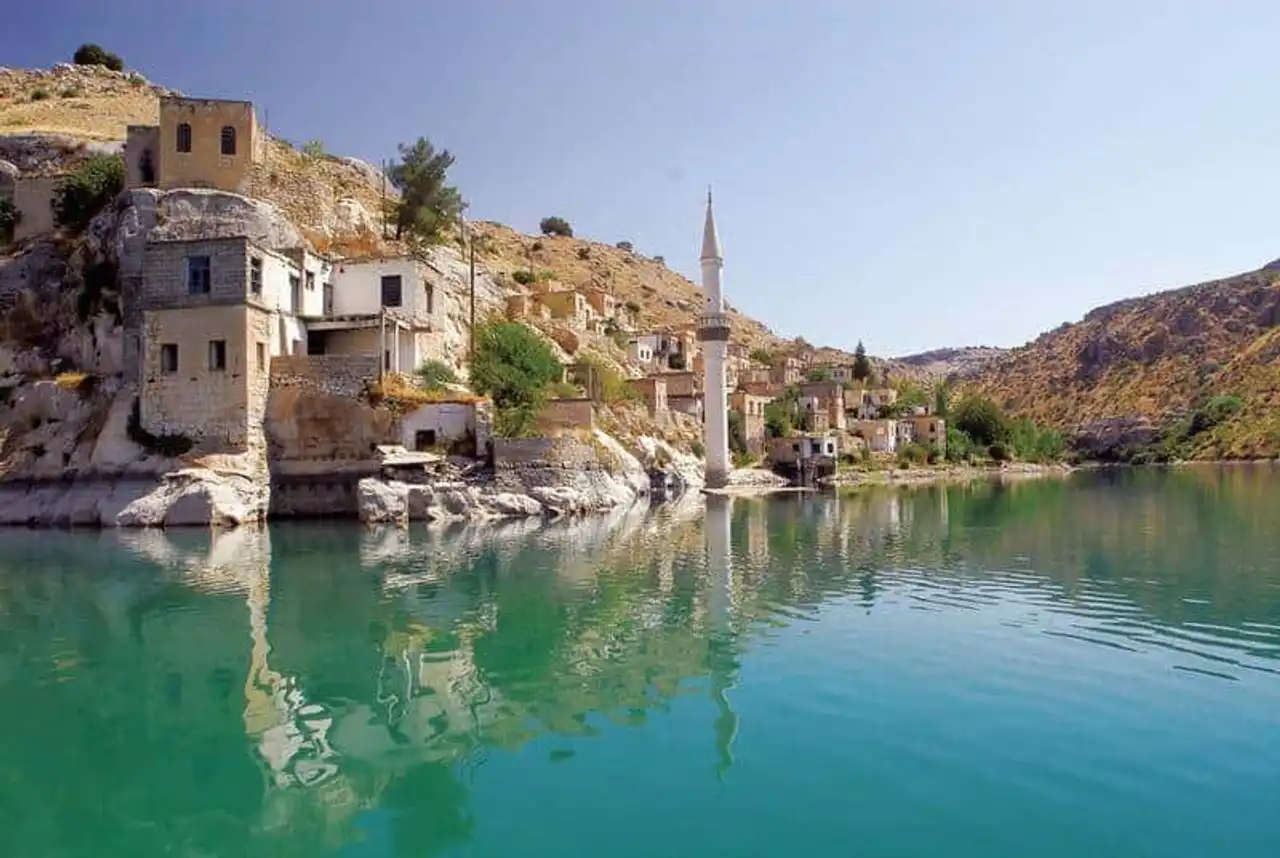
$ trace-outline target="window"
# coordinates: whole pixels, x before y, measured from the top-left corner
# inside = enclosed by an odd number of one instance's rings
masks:
[[[208,346],[208,369],[212,371],[226,371],[226,340],[210,340]]]
[[[221,154],[225,156],[234,156],[236,153],[236,129],[231,126],[223,126],[221,130]]]
[[[193,295],[209,294],[211,290],[211,261],[208,255],[187,256],[187,280],[189,293]]]
[[[256,367],[258,371],[264,371],[266,367],[266,349],[265,344],[261,342],[256,342]]]
[[[381,277],[381,286],[382,306],[387,307],[400,307],[402,299],[402,279],[400,275],[389,275]]]
[[[315,276],[314,272],[309,271],[305,273],[305,286],[308,291],[314,291],[315,287]]]
[[[431,284],[425,284],[426,311],[429,315],[433,313],[434,297],[434,290]]]
[[[183,153],[190,153],[192,150],[192,131],[191,126],[187,123],[181,123],[177,126],[176,133],[176,151]]]
[[[263,282],[263,261],[261,257],[252,257],[250,261],[250,286],[251,294],[258,296],[262,296]]]
[[[167,343],[161,345],[160,358],[161,372],[167,374],[177,373],[178,369],[178,348],[177,344]]]
[[[384,369],[389,371],[391,368],[391,354],[390,350],[384,350]]]
[[[294,313],[298,312],[302,304],[301,279],[296,275],[290,275],[289,280],[292,303],[292,309]]]
[[[426,430],[417,430],[415,433],[415,451],[421,452],[429,450],[437,445],[437,434],[435,429],[428,429]]]

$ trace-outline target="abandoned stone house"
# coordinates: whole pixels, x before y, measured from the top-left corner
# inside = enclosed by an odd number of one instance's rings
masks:
[[[765,418],[765,409],[772,400],[767,396],[760,396],[739,390],[732,393],[730,397],[730,410],[740,415],[743,427],[744,440],[748,452],[754,455],[761,455],[764,451],[764,445],[766,433]]]
[[[21,173],[16,167],[5,161],[0,161],[0,199],[9,200],[20,215],[10,237],[15,242],[21,242],[31,237],[52,231],[56,225],[55,203],[58,186],[65,174],[59,173],[34,175]],[[6,238],[0,234],[0,244]]]
[[[141,426],[153,435],[184,434],[204,449],[242,449],[264,411],[272,358],[343,355],[371,357],[386,371],[411,372],[433,353],[434,288],[414,261],[398,258],[334,262],[300,247],[280,254],[240,236],[211,239],[152,241],[145,246],[142,276],[125,287],[125,372],[139,384]]]
[[[178,188],[208,188],[245,194],[249,190],[254,167],[264,162],[266,139],[258,124],[252,103],[245,101],[168,96],[159,98],[159,125],[131,125],[127,127],[125,149],[126,187],[154,187],[166,190]]]

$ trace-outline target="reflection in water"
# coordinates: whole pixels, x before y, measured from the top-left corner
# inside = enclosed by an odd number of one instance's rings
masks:
[[[1136,472],[1010,485],[988,484],[759,501],[693,498],[670,508],[531,528],[525,524],[372,530],[301,525],[221,534],[0,534],[0,695],[7,703],[0,717],[0,822],[17,855],[234,854],[435,854],[482,845],[484,825],[475,791],[523,760],[519,777],[548,779],[547,764],[586,780],[593,770],[581,741],[615,750],[638,768],[667,766],[697,790],[699,747],[712,755],[720,789],[771,791],[786,762],[762,775],[744,756],[738,721],[758,712],[750,749],[780,741],[763,709],[746,705],[772,682],[790,682],[768,706],[787,707],[812,692],[814,725],[833,707],[845,725],[867,724],[890,698],[886,679],[846,682],[842,672],[880,666],[891,679],[936,666],[929,706],[937,707],[943,676],[972,675],[1005,683],[1083,682],[1078,664],[1096,664],[1076,704],[1085,715],[1138,676],[1195,678],[1176,688],[1184,705],[1236,692],[1241,713],[1262,698],[1280,703],[1280,550],[1275,472],[1242,468],[1165,474]],[[671,758],[632,744],[656,718],[684,725],[689,741]],[[801,645],[786,629],[829,631],[826,667],[804,655],[778,662]],[[900,771],[945,764],[956,751],[924,744],[905,751]],[[902,652],[872,642],[844,650],[859,623],[871,623]],[[823,764],[850,785],[867,761],[845,770],[838,753]],[[957,634],[939,653],[906,655],[907,648]],[[991,697],[988,718],[1022,704]],[[787,740],[803,758],[804,720]],[[751,809],[721,805],[725,824]],[[1270,839],[1277,829],[1254,820],[1257,838]],[[1246,787],[1255,771],[1238,765],[1233,774]],[[844,825],[834,807],[826,826]]]

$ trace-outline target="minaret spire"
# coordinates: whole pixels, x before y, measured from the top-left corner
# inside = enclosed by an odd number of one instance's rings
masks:
[[[711,190],[709,186],[700,261],[704,299],[704,310],[698,321],[698,335],[704,354],[703,386],[704,398],[704,445],[706,449],[706,485],[711,488],[721,488],[727,485],[730,468],[728,441],[726,370],[728,340],[730,336],[730,317],[725,313],[721,284],[722,256],[713,212]]]
[[[716,226],[713,211],[711,186],[708,186],[706,212],[701,257],[702,261],[722,259]]]

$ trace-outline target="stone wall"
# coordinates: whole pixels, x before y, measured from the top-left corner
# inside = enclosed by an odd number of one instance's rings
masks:
[[[257,345],[269,332],[270,315],[255,308],[240,306],[210,306],[162,310],[148,310],[143,313],[140,414],[143,428],[156,435],[183,435],[195,441],[198,452],[245,450],[252,440],[249,432],[260,424],[267,392],[267,369],[259,360]],[[210,367],[210,343],[215,340],[224,343],[225,364],[220,370]],[[177,347],[177,367],[167,372],[162,365],[162,355],[167,345]]]
[[[377,409],[351,396],[330,394],[310,385],[281,386],[273,382],[268,399],[264,428],[272,462],[294,462],[321,461],[332,464],[377,463],[376,445],[399,444],[401,440],[399,419],[388,409]]]
[[[549,400],[539,412],[537,422],[540,431],[550,433],[568,430],[587,429],[595,428],[593,402],[587,398],[566,398]]]
[[[244,236],[215,239],[147,242],[144,252],[142,278],[137,299],[139,307],[146,309],[160,309],[228,304],[245,304],[248,299],[248,241]],[[211,288],[208,294],[190,295],[187,279],[187,257],[197,255],[210,256]]]
[[[157,184],[159,177],[160,134],[158,126],[140,125],[128,125],[126,131],[126,140],[124,150],[127,188],[153,187]]]
[[[379,358],[375,355],[345,354],[279,356],[272,359],[270,370],[271,386],[276,387],[301,387],[336,396],[355,398],[363,393],[368,382],[377,378],[379,374]]]
[[[15,228],[13,235],[15,241],[21,241],[31,237],[51,232],[56,228],[56,218],[54,203],[58,186],[62,179],[62,176],[20,176],[15,180],[13,190],[13,203],[21,214],[21,218]]]
[[[500,470],[530,467],[592,468],[601,466],[596,447],[590,443],[571,437],[554,438],[538,437],[517,439],[493,438],[495,468]]]
[[[160,100],[159,140],[157,166],[159,188],[210,188],[238,193],[247,193],[253,165],[262,161],[265,154],[263,138],[259,131],[253,107],[249,102],[165,97]],[[225,126],[235,130],[235,155],[222,155],[222,131]],[[183,123],[190,125],[190,152],[179,152],[177,146],[178,126]]]

